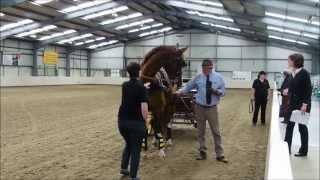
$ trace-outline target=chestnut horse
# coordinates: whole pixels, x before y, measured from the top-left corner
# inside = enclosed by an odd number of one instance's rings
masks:
[[[149,108],[153,116],[151,124],[152,127],[155,132],[155,136],[159,144],[160,156],[164,157],[165,155],[164,149],[165,147],[164,139],[171,142],[171,130],[168,125],[172,118],[174,111],[175,104],[174,95],[175,90],[176,92],[177,85],[180,81],[182,72],[182,68],[186,65],[183,58],[183,54],[187,48],[178,49],[174,46],[160,46],[153,49],[146,55],[142,64],[141,65],[141,70],[140,79],[145,83],[150,82],[150,87],[148,91],[149,97]],[[155,77],[158,72],[159,75],[160,71],[162,75],[167,75],[168,78],[162,78],[160,79]],[[159,80],[163,82],[163,84],[159,84]],[[165,83],[166,87],[163,86]]]

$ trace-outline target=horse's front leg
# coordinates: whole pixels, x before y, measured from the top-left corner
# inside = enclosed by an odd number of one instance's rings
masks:
[[[156,143],[154,143],[158,145],[159,152],[159,156],[164,158],[166,156],[165,151],[165,138],[163,136],[163,127],[161,122],[162,122],[163,115],[161,114],[164,113],[160,111],[158,112],[154,112],[153,115],[154,115],[152,121],[152,125],[155,132],[154,136],[156,141]]]

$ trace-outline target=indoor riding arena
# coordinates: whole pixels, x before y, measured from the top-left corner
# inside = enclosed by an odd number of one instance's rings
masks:
[[[319,180],[320,78],[320,1],[314,0],[158,0],[1,0],[0,25],[0,83],[1,104],[0,143],[0,180],[125,180],[129,179],[158,180]],[[120,126],[119,109],[126,102],[125,93],[134,93],[134,89],[125,92],[123,83],[132,82],[136,78],[144,86],[149,109],[148,118],[144,118],[146,135],[141,148],[140,162],[137,179],[123,174],[121,163],[126,142]],[[295,97],[293,85],[304,71],[310,76],[309,99],[310,111],[298,117],[306,118],[293,128],[291,154],[287,142],[288,127],[294,120],[293,115],[286,117],[285,98],[289,97],[289,108]],[[216,122],[211,129],[210,116],[206,121],[205,136],[206,148],[199,146],[201,130],[201,107],[206,113],[215,108]],[[300,129],[302,125],[308,128],[307,156],[297,156],[301,151]],[[152,107],[154,91],[170,96],[160,96],[169,103]],[[263,120],[262,106],[258,112],[259,91],[265,92],[265,124]],[[134,79],[128,71],[134,62],[140,65],[139,76]],[[296,64],[290,64],[296,54],[303,56],[303,68],[295,69]],[[288,95],[284,94],[285,75],[287,71],[291,78],[288,88]],[[170,114],[168,121],[157,117],[157,110]],[[171,132],[169,136],[161,127],[159,134],[152,120]],[[207,76],[204,61],[212,62]],[[218,156],[220,142],[224,151],[223,156]],[[208,81],[212,93],[208,102]],[[255,111],[258,111],[257,122],[253,122]],[[130,169],[134,151],[130,151]],[[139,109],[138,113],[143,115],[143,105]],[[173,111],[165,111],[169,104]],[[201,104],[201,95],[205,102]],[[217,132],[222,139],[217,139]],[[204,159],[202,152],[207,152]]]

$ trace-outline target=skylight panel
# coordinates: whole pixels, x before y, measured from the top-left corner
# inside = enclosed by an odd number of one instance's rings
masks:
[[[99,4],[103,4],[112,0],[94,0],[96,1],[91,1],[83,3],[73,6],[60,10],[60,12],[64,13],[68,13],[76,11],[87,8],[99,5]]]
[[[203,17],[219,20],[231,22],[233,22],[235,21],[231,18],[218,16],[211,14],[203,13],[196,11],[186,11],[188,14],[195,15],[202,17]]]
[[[112,24],[118,22],[124,21],[130,19],[131,19],[142,16],[142,13],[135,13],[127,16],[123,16],[108,20],[104,21],[99,24],[103,25]]]
[[[104,46],[114,44],[120,41],[116,40],[109,40],[111,41],[103,42],[98,44],[92,45],[86,48],[93,49]]]
[[[58,27],[54,25],[49,25],[47,26],[43,26],[45,27],[35,29],[30,31],[25,32],[15,35],[18,37],[22,37],[27,36],[34,35],[41,32],[48,31],[52,29],[54,29]]]
[[[126,6],[121,6],[116,8],[115,8],[99,12],[95,13],[82,17],[82,19],[88,20],[91,19],[107,15],[113,14],[124,11],[130,9]]]
[[[266,12],[266,16],[268,16],[276,18],[285,20],[289,20],[303,23],[307,23],[310,22],[306,19],[299,18],[285,15],[279,14],[278,13]]]
[[[71,43],[76,40],[82,39],[93,36],[94,35],[90,33],[86,33],[88,34],[85,34],[78,36],[67,39],[62,40],[56,43],[59,43],[57,44]]]
[[[62,36],[76,32],[76,30],[70,29],[72,30],[67,30],[63,32],[56,33],[46,36],[42,37],[39,39],[37,39],[41,41],[50,39]]]
[[[0,31],[2,31],[14,28],[28,24],[33,23],[31,22],[35,22],[34,21],[30,19],[27,19],[14,23],[7,24],[0,27]]]
[[[139,37],[142,37],[150,35],[164,32],[172,30],[172,28],[170,27],[167,27],[163,28],[159,30],[155,30],[147,32],[146,32],[139,34]]]
[[[189,2],[198,3],[198,4],[207,5],[218,7],[223,7],[223,4],[219,3],[220,2],[216,2],[201,0],[189,0]]]
[[[154,19],[145,19],[145,20],[133,22],[134,23],[126,24],[122,25],[115,28],[117,30],[125,29],[130,27],[142,25],[146,23],[149,23],[154,21]]]
[[[295,40],[281,37],[270,35],[267,37],[274,39],[285,41],[289,42],[294,43],[300,44],[308,46],[309,44],[305,42]]]
[[[241,32],[241,29],[233,27],[227,26],[216,24],[205,22],[201,22],[201,24],[214,27],[225,29],[233,31]]]

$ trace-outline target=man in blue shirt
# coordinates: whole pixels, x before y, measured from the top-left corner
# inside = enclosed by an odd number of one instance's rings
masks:
[[[222,141],[221,134],[219,128],[219,124],[217,106],[219,104],[220,98],[225,95],[225,84],[222,76],[218,73],[212,71],[213,67],[212,60],[207,59],[202,62],[202,73],[196,76],[186,84],[186,86],[176,93],[180,94],[184,94],[189,92],[190,90],[195,89],[197,90],[197,94],[195,96],[195,112],[197,120],[198,134],[198,141],[200,146],[199,151],[199,157],[197,157],[197,160],[203,160],[207,158],[206,151],[205,138],[206,124],[207,119],[214,139],[216,159],[221,162],[228,163],[224,155],[224,151],[222,145]]]

